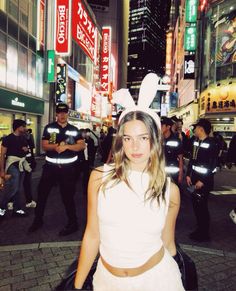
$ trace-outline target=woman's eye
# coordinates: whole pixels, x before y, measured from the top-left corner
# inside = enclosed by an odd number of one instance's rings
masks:
[[[126,142],[130,141],[130,138],[129,137],[125,137],[122,139]]]
[[[149,139],[149,137],[145,136],[143,137],[142,138],[143,141],[148,141]]]

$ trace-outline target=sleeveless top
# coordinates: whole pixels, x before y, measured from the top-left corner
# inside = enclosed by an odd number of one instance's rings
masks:
[[[160,200],[160,206],[156,199],[152,200],[145,200],[145,192],[149,183],[149,177],[147,173],[135,171],[129,171],[128,180],[132,189],[130,189],[123,181],[112,187],[109,182],[104,192],[100,190],[98,194],[98,206],[97,210],[98,214],[100,238],[100,254],[106,262],[115,267],[126,268],[137,267],[143,264],[162,247],[163,243],[161,237],[162,231],[164,226],[169,205],[170,190],[170,179],[168,178],[167,188],[165,195],[165,201]],[[104,169],[103,180],[111,167],[111,166],[105,164]]]

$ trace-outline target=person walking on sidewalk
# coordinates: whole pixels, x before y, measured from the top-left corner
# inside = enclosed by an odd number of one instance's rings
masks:
[[[0,170],[0,175],[3,179],[7,173],[11,178],[8,180],[6,182],[4,194],[2,200],[0,204],[0,218],[3,218],[6,212],[7,205],[11,200],[13,203],[13,216],[20,217],[25,217],[26,214],[22,206],[20,194],[20,190],[24,173],[24,171],[30,172],[31,170],[30,166],[26,160],[26,156],[28,152],[28,145],[27,141],[25,137],[26,127],[26,121],[19,119],[15,119],[13,122],[13,131],[14,132],[3,138],[1,147]]]
[[[48,197],[53,186],[59,184],[61,196],[66,212],[68,219],[68,223],[58,234],[63,236],[70,234],[78,230],[75,202],[74,204],[74,196],[76,188],[76,162],[78,158],[78,152],[85,149],[85,144],[83,140],[79,139],[80,137],[79,130],[74,126],[68,123],[68,113],[69,109],[67,104],[63,103],[56,104],[56,121],[47,125],[44,129],[42,140],[42,147],[46,153],[46,162],[43,168],[42,175],[38,187],[38,192],[37,205],[35,209],[35,217],[33,222],[28,231],[29,233],[37,230],[43,226],[43,217]]]
[[[214,181],[214,173],[216,168],[217,158],[217,147],[215,143],[213,138],[209,137],[211,130],[211,124],[209,120],[202,118],[195,124],[194,132],[196,139],[193,144],[193,151],[192,156],[189,162],[186,175],[186,181],[192,196],[192,203],[197,222],[197,229],[189,235],[190,239],[201,242],[202,241],[206,241],[210,239],[209,232],[210,221],[210,217],[208,208],[208,204],[209,192],[213,189]]]
[[[157,75],[150,73],[144,80],[140,88],[147,93],[138,97],[143,104],[137,107],[134,103],[121,114],[118,127],[117,134],[114,140],[113,149],[114,164],[106,164],[98,169],[93,171],[90,177],[88,191],[88,220],[82,243],[77,271],[74,284],[75,288],[83,290],[83,284],[96,256],[99,250],[100,256],[95,273],[93,277],[93,290],[128,291],[152,291],[157,290],[180,291],[184,290],[179,269],[173,257],[176,253],[176,248],[174,238],[176,217],[178,213],[180,201],[179,191],[176,185],[170,182],[170,178],[166,179],[164,157],[161,142],[161,128],[159,116],[143,102],[150,102],[148,88],[153,88],[154,97],[157,89],[158,79],[151,77]],[[147,82],[147,91],[143,88],[146,78]],[[127,95],[122,98],[127,100]]]

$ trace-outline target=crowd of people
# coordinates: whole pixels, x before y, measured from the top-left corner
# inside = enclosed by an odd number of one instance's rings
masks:
[[[215,169],[227,165],[229,169],[236,164],[235,156],[236,134],[231,140],[227,156],[222,156],[227,147],[219,134],[211,134],[212,128],[209,120],[201,118],[193,126],[194,137],[186,136],[182,129],[183,123],[182,119],[164,117],[160,119],[158,115],[150,109],[148,102],[142,94],[145,90],[140,88],[139,103],[124,110],[119,119],[117,129],[110,127],[106,134],[95,126],[91,129],[79,129],[68,122],[68,105],[60,102],[56,107],[56,121],[48,124],[44,129],[42,137],[42,147],[45,152],[45,162],[39,182],[36,201],[34,202],[31,187],[31,175],[36,166],[34,154],[34,142],[31,131],[27,129],[25,121],[19,119],[13,120],[13,132],[2,140],[0,166],[0,178],[5,183],[0,208],[0,219],[4,219],[9,203],[12,203],[13,216],[20,217],[28,216],[24,206],[35,208],[34,218],[28,232],[32,233],[44,227],[44,214],[48,198],[54,185],[59,185],[60,193],[67,217],[67,221],[59,233],[60,236],[66,236],[78,230],[75,197],[77,176],[82,175],[82,189],[88,200],[87,224],[82,243],[75,284],[77,290],[82,287],[95,258],[99,252],[100,256],[94,278],[94,290],[118,290],[153,290],[152,286],[159,290],[184,290],[176,260],[175,225],[180,205],[180,193],[185,185],[191,196],[194,213],[196,217],[197,227],[189,236],[194,241],[206,241],[210,239],[210,216],[208,208],[209,193],[213,189]],[[142,84],[153,98],[156,88],[152,85],[154,74],[149,74]],[[94,169],[96,157],[100,157],[104,166]],[[21,203],[21,183],[25,194],[25,206]],[[236,224],[236,208],[229,213],[231,218]]]

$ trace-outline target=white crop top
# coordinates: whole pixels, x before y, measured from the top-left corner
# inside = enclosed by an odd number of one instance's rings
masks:
[[[144,201],[144,193],[148,186],[149,180],[149,174],[131,170],[128,178],[131,188],[131,190],[123,181],[109,189],[109,183],[105,193],[100,191],[98,195],[98,211],[100,238],[100,253],[106,262],[115,267],[128,268],[137,267],[143,264],[155,253],[161,248],[163,244],[161,236],[169,206],[170,188],[170,180],[168,179],[166,194],[166,202],[160,200],[160,207],[156,200],[150,200]],[[111,167],[104,164],[104,177]]]

